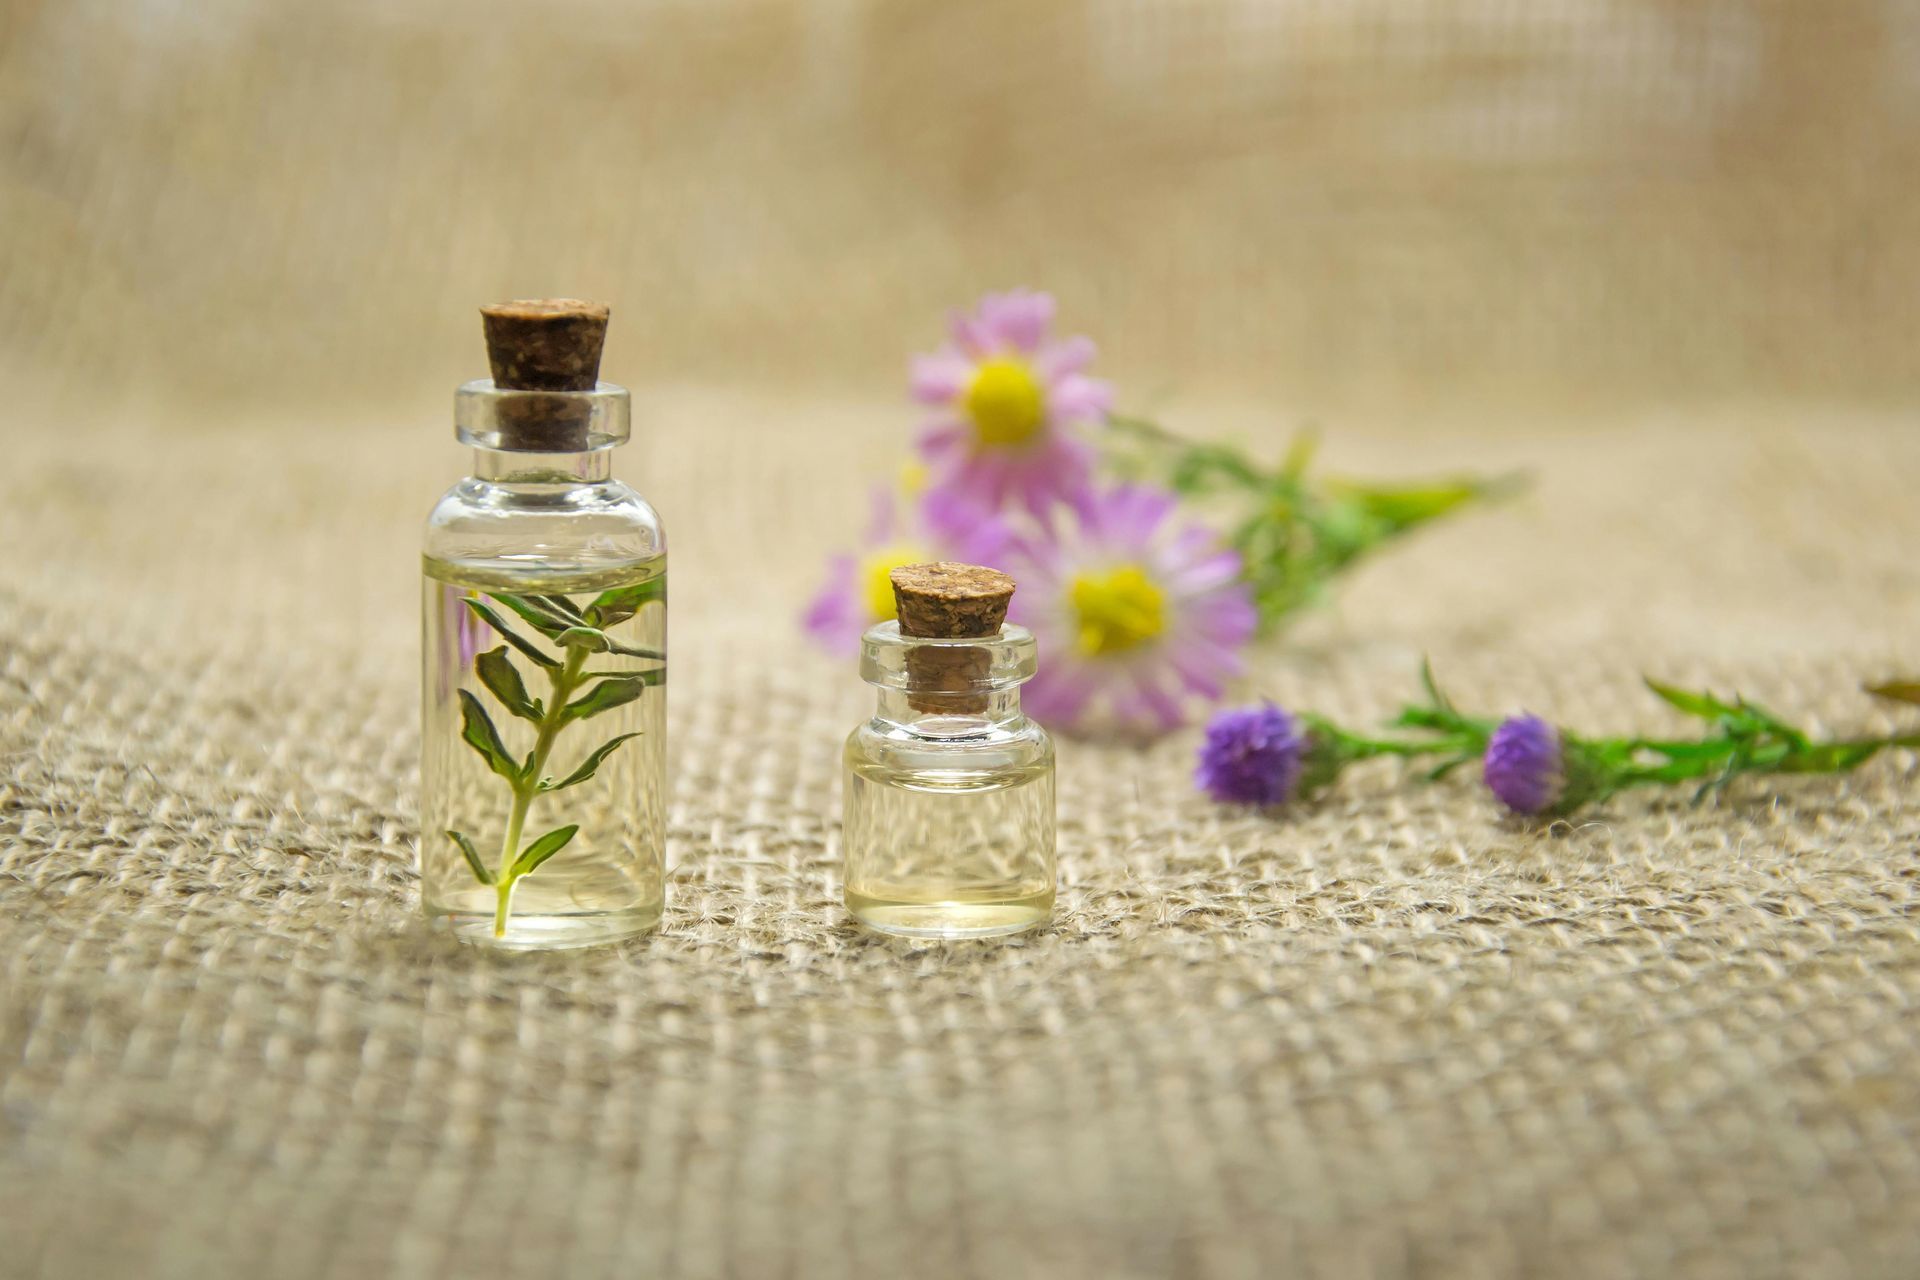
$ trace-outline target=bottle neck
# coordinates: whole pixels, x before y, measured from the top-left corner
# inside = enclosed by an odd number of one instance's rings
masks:
[[[611,478],[612,447],[603,447],[578,451],[552,453],[494,449],[478,446],[474,450],[474,477],[492,483],[515,484],[590,483],[603,482]]]
[[[932,737],[962,737],[992,728],[1007,729],[1016,727],[1025,721],[1018,686],[982,694],[930,694],[883,686],[878,688],[876,719],[921,736]]]

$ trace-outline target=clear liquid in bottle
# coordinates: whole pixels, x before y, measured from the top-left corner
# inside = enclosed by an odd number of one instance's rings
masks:
[[[426,560],[424,585],[423,792],[420,864],[424,909],[431,920],[462,937],[512,949],[590,946],[654,928],[661,916],[664,896],[665,556],[644,563],[588,572],[518,571]],[[605,638],[568,634],[568,620]],[[541,840],[562,841],[549,855]],[[530,857],[538,865],[515,875]]]

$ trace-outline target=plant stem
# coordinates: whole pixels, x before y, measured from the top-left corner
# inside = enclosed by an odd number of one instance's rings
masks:
[[[1368,739],[1345,734],[1343,744],[1353,759],[1364,759],[1382,756],[1414,757],[1428,755],[1454,754],[1479,750],[1485,745],[1483,739],[1468,734],[1417,741]]]
[[[504,937],[510,910],[512,889],[518,878],[511,872],[518,855],[522,831],[543,770],[562,723],[566,705],[578,682],[587,654],[583,648],[569,648],[563,666],[557,670],[547,668],[551,684],[551,697],[538,726],[535,744],[521,779],[513,785],[514,798],[503,843],[500,868],[497,878],[497,904],[494,922],[494,937]]]

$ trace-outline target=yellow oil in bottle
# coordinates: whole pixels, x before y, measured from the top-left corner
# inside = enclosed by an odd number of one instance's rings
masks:
[[[1032,733],[1002,735],[1004,742],[921,743],[862,730],[854,733],[847,746],[843,835],[845,846],[845,901],[851,914],[864,925],[889,934],[933,938],[987,937],[1019,932],[1048,922],[1055,902],[1054,781],[1051,745]]]

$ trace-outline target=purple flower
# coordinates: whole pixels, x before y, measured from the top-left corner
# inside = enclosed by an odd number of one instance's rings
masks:
[[[1192,698],[1219,699],[1227,680],[1241,672],[1240,650],[1254,633],[1257,614],[1240,575],[1241,559],[1204,526],[1176,522],[1174,495],[1146,486],[1121,486],[1110,491],[1086,491],[1056,513],[1039,534],[1015,540],[1003,566],[1021,584],[1012,606],[1014,619],[1033,630],[1040,645],[1038,674],[1026,688],[1024,703],[1038,719],[1069,731],[1099,724],[1133,734],[1163,732],[1184,722]]]
[[[1197,785],[1218,802],[1265,806],[1281,805],[1293,798],[1312,741],[1292,715],[1271,703],[1223,711],[1213,717],[1206,729],[1195,777]]]
[[[866,629],[895,616],[895,604],[889,574],[899,566],[943,560],[993,565],[1005,557],[1011,533],[1002,521],[953,495],[929,493],[916,502],[906,500],[884,487],[876,487],[872,494],[870,520],[859,553],[831,556],[826,579],[803,615],[803,625],[826,650],[840,654],[855,652]]]
[[[913,398],[938,410],[920,436],[919,447],[931,470],[934,491],[954,494],[993,512],[1015,504],[1038,514],[1084,487],[1093,471],[1093,447],[1076,433],[1080,425],[1102,422],[1110,406],[1110,387],[1082,373],[1096,354],[1092,341],[1082,336],[1055,341],[1048,335],[1056,307],[1050,294],[1015,290],[983,298],[972,313],[956,313],[951,320],[951,342],[939,352],[914,358],[911,376]]]
[[[1484,778],[1488,787],[1512,812],[1535,816],[1553,810],[1566,796],[1568,780],[1565,755],[1560,731],[1537,716],[1523,715],[1504,719],[1490,738],[1484,757]]]

